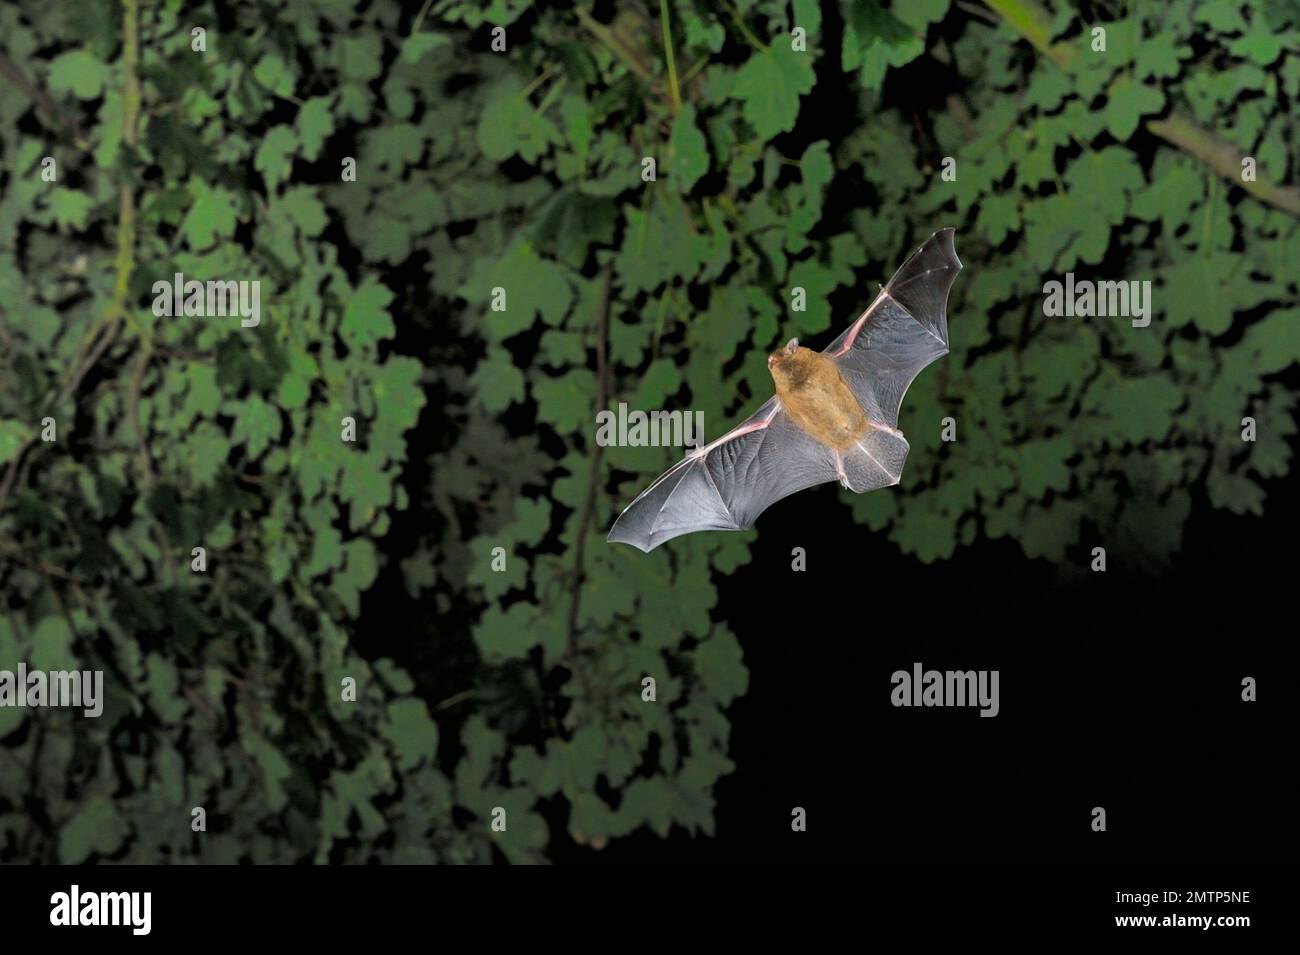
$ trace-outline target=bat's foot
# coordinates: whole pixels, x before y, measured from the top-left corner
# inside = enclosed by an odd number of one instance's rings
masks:
[[[835,450],[834,455],[835,463],[839,482],[844,489],[851,489],[840,451]]]

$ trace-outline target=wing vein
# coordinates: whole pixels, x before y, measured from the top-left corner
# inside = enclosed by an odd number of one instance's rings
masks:
[[[899,479],[899,475],[895,475],[891,472],[873,455],[859,442],[855,442],[855,445],[874,463],[878,466],[885,475],[896,481]]]
[[[733,524],[738,523],[727,502],[721,493],[707,465],[707,456],[703,459],[704,465],[704,471],[705,475],[716,495],[724,510]]]
[[[688,475],[684,474],[666,497],[664,502],[656,512],[654,520],[651,524],[651,534],[655,533],[664,510],[672,500],[673,497]],[[704,455],[698,459],[692,460],[688,458],[689,465],[686,470],[689,471],[699,460],[703,460]]]

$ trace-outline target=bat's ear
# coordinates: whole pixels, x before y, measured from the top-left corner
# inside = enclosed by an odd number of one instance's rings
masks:
[[[793,355],[798,347],[798,338],[792,338],[785,347],[787,354]]]

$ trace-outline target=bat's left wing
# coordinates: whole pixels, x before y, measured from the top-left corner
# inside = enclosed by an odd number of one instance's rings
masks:
[[[949,352],[946,306],[951,287],[962,265],[955,252],[952,227],[937,231],[908,258],[861,316],[825,350],[847,383],[873,426],[843,456],[846,485],[859,493],[898,483],[910,447],[896,425],[904,393],[922,369]]]
[[[957,274],[963,267],[955,252],[952,227],[936,232],[906,260],[865,311],[823,352],[834,360],[870,420],[896,429],[899,409],[906,390],[922,369],[949,352],[946,301]]]
[[[831,451],[791,422],[774,396],[736,428],[707,446],[691,452],[644,491],[622,513],[609,532],[608,541],[629,543],[646,552],[675,537],[700,530],[738,530],[750,527],[757,516],[776,501],[805,488],[836,479],[837,471]]]

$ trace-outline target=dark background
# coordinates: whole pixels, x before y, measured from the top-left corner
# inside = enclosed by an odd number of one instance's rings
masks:
[[[1284,805],[1285,711],[1291,676],[1285,630],[1294,616],[1294,570],[1287,552],[1299,512],[1284,479],[1268,487],[1269,515],[1241,518],[1197,502],[1185,530],[1185,547],[1163,575],[1113,566],[1078,583],[1060,583],[1051,564],[1027,561],[1013,542],[983,540],[942,563],[925,565],[850,519],[834,485],[811,490],[766,511],[750,563],[721,581],[717,615],[740,634],[751,679],[749,691],[731,707],[733,772],[718,783],[715,839],[635,834],[596,853],[572,844],[556,846],[556,862],[863,862],[902,865],[1018,863],[1203,863],[1281,862],[1295,832]],[[973,708],[895,708],[890,704],[891,674],[919,660],[926,669],[999,669],[1000,713],[985,719]],[[808,831],[795,834],[789,826],[792,806],[808,809]],[[793,546],[807,548],[808,571],[789,569]],[[1091,831],[1093,806],[1105,807],[1107,832]],[[1257,679],[1257,701],[1240,699],[1245,675]]]

